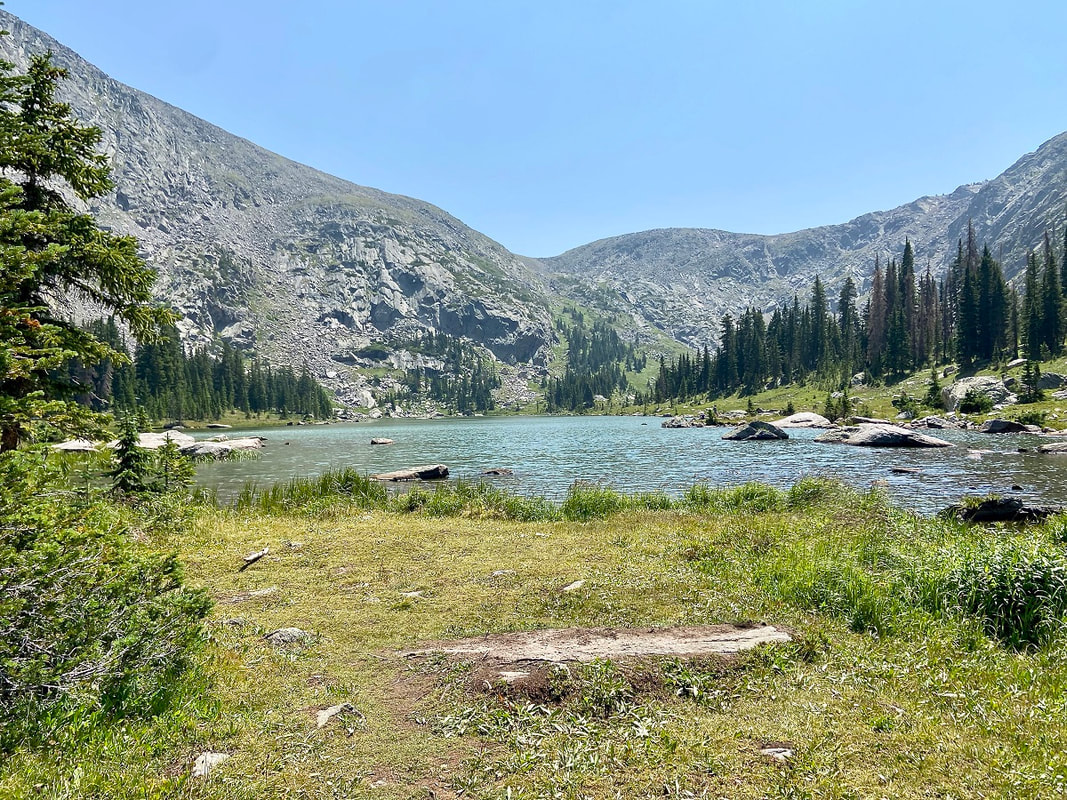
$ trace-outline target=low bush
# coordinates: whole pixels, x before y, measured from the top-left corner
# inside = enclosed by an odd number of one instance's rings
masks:
[[[1064,614],[1067,610],[1067,559],[1059,548],[1009,541],[1004,543],[975,546],[965,549],[956,557],[954,565],[942,577],[938,600],[945,608],[977,616],[988,634],[1011,646],[1022,648],[1041,645],[1062,627]]]
[[[71,718],[97,714],[112,716],[156,712],[162,708],[177,676],[186,669],[203,636],[200,622],[211,606],[207,594],[183,587],[181,571],[175,555],[148,551],[129,535],[118,507],[98,498],[66,491],[56,471],[20,452],[0,457],[0,749],[47,735],[49,728]]]

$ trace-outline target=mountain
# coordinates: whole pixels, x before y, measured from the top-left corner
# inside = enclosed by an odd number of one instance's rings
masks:
[[[973,222],[979,242],[986,242],[1000,259],[1009,278],[1023,270],[1026,251],[1038,247],[1045,229],[1062,230],[1067,218],[1067,132],[1052,139],[992,180],[960,187],[949,195],[925,197],[893,210],[866,214],[846,223],[775,235],[752,235],[705,229],[661,229],[612,237],[579,247],[555,257],[527,262],[540,270],[561,294],[631,316],[636,326],[660,329],[687,345],[700,346],[717,338],[720,315],[754,305],[769,310],[810,286],[817,274],[827,284],[831,295],[849,273],[864,292],[868,288],[876,256],[884,260],[901,255],[905,238],[912,240],[919,269],[928,265],[939,275],[955,256],[957,239],[965,235],[969,220]]]
[[[0,39],[0,56],[24,68],[31,54],[52,50],[56,62],[71,71],[62,93],[80,119],[101,127],[117,190],[90,207],[105,226],[138,237],[144,258],[159,270],[159,298],[183,312],[182,335],[192,344],[222,337],[280,364],[308,364],[345,402],[370,402],[369,389],[396,388],[381,368],[443,367],[413,341],[423,332],[440,332],[475,343],[502,363],[509,387],[519,392],[548,365],[556,339],[551,307],[567,299],[612,313],[621,332],[645,344],[671,338],[693,347],[716,341],[721,315],[753,305],[769,310],[806,291],[818,274],[831,296],[849,273],[865,292],[877,258],[899,257],[907,237],[915,247],[917,266],[940,273],[951,260],[969,221],[1001,259],[1009,278],[1021,271],[1026,250],[1037,246],[1046,227],[1062,231],[1067,215],[1067,134],[1058,135],[990,181],[961,186],[950,194],[926,197],[892,210],[865,214],[846,223],[769,236],[704,229],[661,229],[603,239],[548,259],[522,258],[426,202],[350,183],[286,159],[111,78],[44,33],[0,9],[0,27],[12,33]]]
[[[405,350],[402,345],[426,330],[462,337],[484,346],[506,365],[542,362],[554,337],[547,300],[523,263],[502,246],[428,203],[350,183],[288,160],[111,78],[51,37],[1,10],[0,26],[11,34],[0,39],[0,56],[24,69],[31,55],[52,50],[55,62],[71,72],[60,91],[79,119],[103,130],[103,149],[111,156],[116,190],[90,208],[106,227],[138,237],[144,258],[159,271],[159,298],[183,312],[182,333],[190,343],[207,342],[218,334],[263,355],[276,364],[308,364],[346,399],[366,398],[362,369],[382,366],[379,348],[371,348],[373,357],[363,357],[369,345],[385,342],[393,345],[395,366],[419,363],[422,357]]]

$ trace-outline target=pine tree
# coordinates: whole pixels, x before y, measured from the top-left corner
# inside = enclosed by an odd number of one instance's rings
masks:
[[[72,357],[89,366],[109,359],[119,365],[125,355],[52,311],[50,297],[83,298],[123,320],[137,337],[148,337],[171,315],[151,303],[150,290],[156,274],[137,256],[135,239],[101,230],[91,216],[77,212],[68,197],[87,202],[112,189],[106,158],[95,151],[102,137],[98,128],[79,126],[67,105],[56,100],[57,85],[67,72],[53,65],[49,56],[34,56],[25,75],[13,75],[11,63],[0,64],[0,208],[0,450],[14,450],[37,419],[67,433],[87,433],[103,422],[73,401],[83,387],[73,384],[65,366]]]

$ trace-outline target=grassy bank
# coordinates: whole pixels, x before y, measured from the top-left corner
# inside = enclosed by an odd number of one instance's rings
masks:
[[[44,746],[16,750],[0,765],[0,795],[15,797],[652,797],[1053,797],[1067,790],[1067,659],[1061,625],[1067,603],[1067,527],[1059,520],[1029,529],[976,529],[899,513],[877,493],[859,494],[822,481],[804,481],[788,493],[754,485],[723,491],[699,487],[673,502],[655,495],[628,499],[594,486],[574,491],[561,506],[520,501],[475,486],[430,491],[404,507],[365,493],[291,488],[287,495],[249,499],[240,511],[198,511],[187,528],[154,541],[154,547],[178,549],[190,583],[206,587],[215,600],[208,651],[166,715],[117,725],[67,724]],[[407,660],[396,652],[430,640],[550,627],[581,626],[641,627],[760,620],[790,629],[795,640],[735,657],[690,661],[662,657],[573,667],[534,696],[470,682],[475,665],[441,659]],[[194,757],[207,749],[231,755],[206,781],[187,778]],[[288,625],[314,635],[295,647],[272,647],[263,634]],[[794,755],[783,763],[760,753],[765,744],[786,744]],[[347,702],[351,706],[319,730],[315,712]],[[266,546],[271,553],[242,572],[243,556]]]

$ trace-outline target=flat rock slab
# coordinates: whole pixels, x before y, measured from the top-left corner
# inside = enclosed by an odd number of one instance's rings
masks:
[[[856,446],[877,447],[951,447],[953,443],[894,425],[862,424],[857,426],[844,427],[828,431],[816,437],[814,441],[820,443],[843,444]]]
[[[823,416],[812,412],[799,412],[783,418],[773,421],[774,425],[780,428],[832,428],[833,424],[830,420]]]
[[[791,638],[787,632],[769,625],[742,626],[716,625],[676,627],[655,629],[580,628],[554,629],[498,634],[426,644],[418,649],[402,652],[402,656],[411,657],[444,654],[482,659],[504,664],[535,661],[554,662],[580,661],[585,662],[600,658],[621,659],[655,655],[692,656],[733,654],[764,644],[789,642]]]

